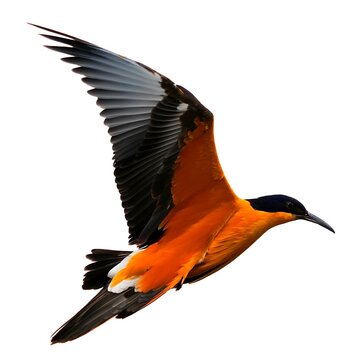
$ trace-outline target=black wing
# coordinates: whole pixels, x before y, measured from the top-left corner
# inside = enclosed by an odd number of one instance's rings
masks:
[[[158,227],[173,206],[171,191],[171,180],[175,161],[183,144],[183,140],[187,132],[196,129],[195,118],[203,121],[212,119],[212,114],[188,91],[145,65],[106,50],[83,40],[44,27],[33,25],[50,33],[41,35],[62,45],[47,48],[69,55],[61,60],[79,66],[72,70],[84,76],[82,80],[92,88],[88,93],[98,98],[97,104],[104,109],[101,114],[105,119],[104,123],[108,126],[113,146],[116,184],[120,193],[129,229],[129,243],[144,247],[158,240],[162,232]]]

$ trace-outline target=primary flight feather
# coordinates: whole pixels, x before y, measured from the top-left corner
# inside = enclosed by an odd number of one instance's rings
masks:
[[[33,25],[47,32],[41,35],[57,44],[46,47],[66,55],[63,61],[76,65],[75,72],[83,76],[83,81],[92,88],[89,93],[97,98],[113,144],[114,173],[129,229],[129,243],[139,247],[134,252],[94,249],[87,257],[93,262],[85,268],[83,289],[102,289],[91,301],[53,334],[52,343],[64,342],[78,338],[113,317],[124,318],[143,308],[173,288],[179,289],[183,284],[197,281],[215,272],[236,258],[266,231],[274,226],[298,219],[304,219],[318,224],[332,231],[331,227],[321,219],[309,213],[301,203],[295,199],[284,195],[274,195],[245,200],[237,197],[230,187],[223,173],[216,152],[213,131],[213,115],[185,88],[174,83],[166,77],[144,65],[72,36],[40,26]]]

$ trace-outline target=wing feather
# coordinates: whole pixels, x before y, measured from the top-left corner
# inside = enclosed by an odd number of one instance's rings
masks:
[[[142,64],[75,37],[46,28],[37,26],[47,32],[41,35],[58,44],[45,46],[48,48],[66,55],[62,60],[76,66],[73,71],[83,76],[82,80],[92,88],[87,92],[97,98],[97,105],[103,109],[100,114],[105,118],[104,124],[109,128],[114,155],[115,179],[121,198],[129,228],[129,242],[143,248],[158,240],[162,233],[160,225],[173,207],[172,182],[179,155],[189,142],[189,134],[197,128],[199,123],[212,123],[212,114],[188,91],[157,72]]]

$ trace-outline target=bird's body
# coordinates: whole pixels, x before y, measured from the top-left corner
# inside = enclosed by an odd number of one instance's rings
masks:
[[[222,188],[224,182],[220,182],[216,185],[195,197],[196,206],[185,207],[170,217],[169,221],[165,227],[165,234],[159,241],[145,249],[141,250],[130,255],[125,267],[118,271],[111,281],[109,287],[115,290],[125,280],[138,277],[135,284],[139,291],[144,292],[160,288],[166,284],[166,290],[180,286],[184,281],[192,282],[204,277],[217,270],[236,258],[264,233],[267,229],[278,224],[289,221],[290,214],[270,216],[265,212],[259,216],[259,212],[254,210],[247,201],[228,196]]]
[[[84,75],[83,81],[94,88],[88,92],[97,97],[113,143],[115,176],[130,231],[130,244],[136,244],[139,249],[133,252],[95,249],[88,257],[94,262],[87,266],[83,289],[102,289],[90,302],[59,329],[52,338],[53,343],[71,340],[83,335],[112,317],[127,317],[152,302],[172,288],[180,288],[182,284],[198,281],[220,269],[241,254],[265,232],[274,226],[301,218],[317,223],[333,231],[331,227],[320,219],[308,213],[304,206],[295,199],[282,195],[269,196],[247,200],[238,198],[231,189],[222,171],[215,148],[212,114],[189,91],[144,65],[110,52],[88,42],[46,28],[38,27],[50,33],[43,36],[67,46],[49,46],[49,48],[70,55],[62,60],[79,66],[73,71]]]

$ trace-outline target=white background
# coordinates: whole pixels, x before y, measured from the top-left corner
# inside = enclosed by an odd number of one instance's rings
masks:
[[[35,358],[40,359],[135,359],[360,359],[360,255],[359,216],[360,16],[358,1],[155,1],[14,1],[1,6],[1,103],[0,138],[1,334],[0,358],[5,359]],[[337,230],[335,235],[318,226],[300,221],[272,229],[237,260],[216,274],[178,292],[172,291],[144,310],[125,320],[112,320],[84,337],[64,345],[49,346],[50,334],[86,303],[95,294],[81,290],[83,268],[87,262],[84,256],[93,247],[127,249],[127,231],[112,173],[111,145],[94,99],[86,94],[86,87],[57,54],[42,47],[48,41],[39,37],[37,29],[26,25],[27,20],[80,37],[149,65],[190,90],[215,114],[217,146],[222,165],[230,183],[239,196],[247,198],[280,192],[298,198],[311,211],[331,224]]]

